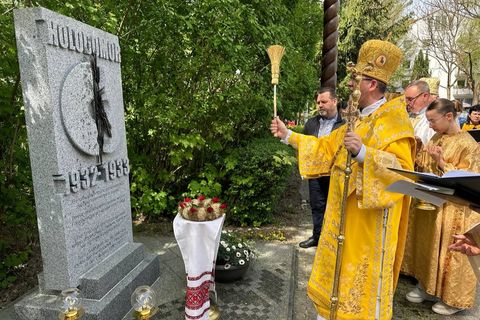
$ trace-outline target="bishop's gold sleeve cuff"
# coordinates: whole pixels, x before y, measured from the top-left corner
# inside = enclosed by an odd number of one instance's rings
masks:
[[[303,178],[316,178],[320,176],[330,175],[330,171],[337,145],[336,141],[337,137],[336,133],[340,130],[335,130],[329,135],[318,138],[313,136],[300,134],[298,133],[292,132],[288,141],[291,146],[298,150],[298,163],[300,174]]]
[[[386,151],[384,151],[368,147],[367,148],[364,164],[359,167],[356,184],[357,192],[357,196],[359,200],[359,207],[363,209],[376,209],[389,208],[404,195],[398,193],[394,193],[386,191],[387,187],[394,182],[403,178],[387,168],[402,168],[408,170],[413,170],[413,160],[411,156],[411,147],[408,139],[404,139],[391,144]]]

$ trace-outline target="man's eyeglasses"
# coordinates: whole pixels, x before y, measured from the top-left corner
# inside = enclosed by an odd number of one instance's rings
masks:
[[[360,80],[371,81],[375,80],[375,79],[367,77],[362,77],[362,79]],[[357,75],[355,74],[353,74],[350,78],[351,80],[355,80],[355,79]]]
[[[415,101],[419,96],[423,94],[423,92],[420,92],[419,94],[414,97],[405,97],[405,101],[408,103],[411,103]]]

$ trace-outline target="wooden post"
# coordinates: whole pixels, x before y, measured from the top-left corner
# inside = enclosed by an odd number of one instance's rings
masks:
[[[322,64],[321,87],[328,87],[336,89],[337,80],[337,76],[338,38],[339,12],[340,4],[340,0],[324,0],[324,23],[323,36],[322,59]]]

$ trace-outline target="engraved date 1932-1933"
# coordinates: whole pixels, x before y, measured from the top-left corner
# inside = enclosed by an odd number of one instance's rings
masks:
[[[64,174],[59,174],[53,175],[54,180],[58,193],[66,193],[64,194],[74,193],[94,187],[97,183],[97,181],[103,181],[108,182],[128,175],[130,171],[128,158],[111,160],[100,165],[94,165],[74,170]],[[65,187],[60,187],[61,184]]]

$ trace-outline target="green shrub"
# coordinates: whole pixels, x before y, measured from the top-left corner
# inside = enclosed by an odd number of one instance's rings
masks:
[[[23,171],[24,168],[30,169],[28,163],[24,163],[25,167],[19,166],[22,170],[16,170],[12,173],[10,184],[0,184],[0,285],[0,289],[6,288],[11,284],[16,281],[16,269],[28,261],[31,251],[31,243],[37,241],[37,232],[35,215],[34,211],[32,191],[30,187],[25,187],[30,180],[30,174]],[[0,160],[0,169],[2,169],[3,162]]]
[[[287,180],[295,167],[296,161],[294,150],[280,142],[275,138],[271,137],[252,140],[249,144],[232,152],[226,159],[226,170],[228,179],[225,197],[230,207],[228,217],[230,221],[243,226],[247,225],[257,227],[263,224],[272,222],[273,214],[279,199],[286,186]]]
[[[206,164],[203,170],[198,174],[196,179],[192,179],[188,185],[188,193],[184,194],[184,196],[195,197],[200,194],[204,195],[209,198],[217,197],[221,195],[222,189],[221,181],[225,172],[218,170],[214,164]]]
[[[303,125],[297,125],[291,128],[290,129],[295,132],[299,133],[303,133],[304,127]]]
[[[130,186],[131,194],[131,202],[132,214],[134,217],[138,217],[146,212],[151,216],[158,215],[166,209],[171,198],[165,190],[158,190],[151,187],[154,183],[153,176],[143,167],[137,167],[132,170],[132,181]]]

